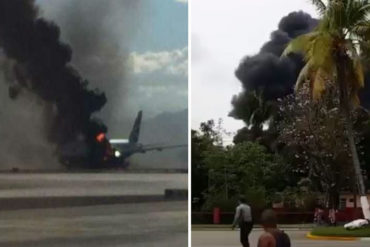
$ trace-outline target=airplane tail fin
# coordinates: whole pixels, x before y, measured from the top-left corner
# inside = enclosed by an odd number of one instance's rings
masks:
[[[129,143],[137,143],[139,139],[140,129],[142,117],[142,111],[139,111],[137,116],[133,127],[129,137]]]

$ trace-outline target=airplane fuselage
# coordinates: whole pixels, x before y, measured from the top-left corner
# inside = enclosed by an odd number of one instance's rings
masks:
[[[98,133],[92,141],[88,142],[83,140],[71,142],[66,144],[58,150],[58,152],[61,163],[70,168],[84,168],[88,167],[93,168],[124,168],[128,166],[128,162],[127,159],[135,153],[144,153],[147,151],[161,151],[165,148],[175,148],[187,146],[183,145],[162,146],[154,145],[144,146],[138,142],[139,138],[142,115],[142,111],[139,111],[128,139],[108,139],[105,133]]]
[[[142,144],[138,143],[121,142],[106,140],[105,143],[102,143],[104,149],[105,149],[103,157],[100,163],[99,167],[104,168],[124,168],[128,166],[127,159],[131,156],[136,153],[145,153],[145,151]],[[60,155],[60,162],[68,167],[85,167],[90,162],[89,158],[90,156],[89,149],[86,143],[79,141],[74,142],[66,144],[63,149],[59,151]]]

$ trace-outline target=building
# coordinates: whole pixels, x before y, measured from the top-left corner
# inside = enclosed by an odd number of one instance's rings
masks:
[[[340,194],[340,198],[339,209],[342,210],[348,208],[354,208],[355,206],[355,199],[356,201],[356,207],[359,208],[361,207],[360,198],[360,196],[358,195],[354,195],[353,193],[346,191],[345,191]],[[367,198],[370,203],[370,190],[368,191],[367,192]]]

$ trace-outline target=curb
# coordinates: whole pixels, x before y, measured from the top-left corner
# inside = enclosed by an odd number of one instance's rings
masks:
[[[187,192],[180,190],[167,189],[164,194],[144,195],[108,195],[86,196],[82,195],[78,196],[54,196],[22,197],[12,197],[0,198],[0,211],[7,211],[29,209],[57,208],[72,207],[94,206],[101,205],[126,204],[135,203],[169,202],[170,201],[184,201],[188,199]]]
[[[314,240],[331,240],[348,241],[370,241],[370,237],[349,237],[331,236],[323,236],[313,235],[310,233],[309,233],[305,236],[308,238]]]
[[[155,202],[166,201],[163,195],[141,195],[119,196],[116,195],[112,196],[70,196],[38,197],[0,198],[0,211],[7,211],[29,209],[40,209],[53,208],[76,207],[90,206],[105,205],[122,204],[133,203],[142,203]]]
[[[231,229],[231,224],[191,224],[192,230],[221,230],[219,231],[229,230]],[[308,225],[306,226],[299,225],[293,224],[295,225],[278,225],[279,229],[286,230],[305,230],[309,231],[312,230],[313,227]],[[253,229],[263,229],[261,225],[257,224],[256,223],[253,227]]]
[[[231,227],[194,227],[192,226],[191,230],[194,231],[239,231],[239,228],[237,228],[234,230],[231,229]],[[308,231],[312,229],[310,228],[279,228],[282,229],[285,231],[289,230],[290,231],[303,231],[307,230]],[[262,231],[263,231],[263,228],[261,227],[253,227],[253,230]]]
[[[167,199],[171,199],[175,200],[176,199],[183,200],[187,200],[188,198],[188,190],[186,189],[165,189],[164,196]]]

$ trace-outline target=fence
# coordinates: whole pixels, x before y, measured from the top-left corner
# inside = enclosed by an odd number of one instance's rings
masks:
[[[293,211],[276,210],[279,225],[280,224],[297,224],[312,223],[314,219],[314,212],[308,211],[304,212],[300,211],[292,212]],[[338,222],[347,222],[357,218],[362,218],[362,213],[361,208],[354,209],[352,208],[346,208],[337,212],[336,217]],[[213,212],[192,212],[191,216],[192,224],[214,224],[214,217]],[[219,214],[219,224],[231,224],[234,216],[234,212],[222,212],[222,210]],[[259,219],[261,212],[254,212],[253,217],[256,224],[259,224]],[[328,210],[325,210],[324,216],[324,220],[327,220],[328,214]]]

